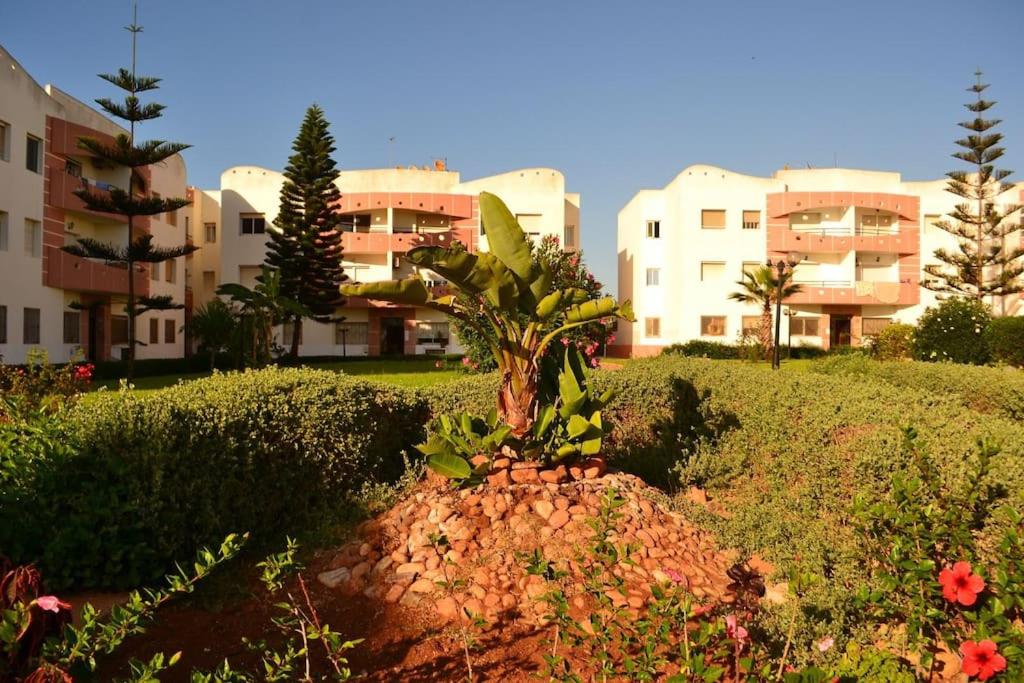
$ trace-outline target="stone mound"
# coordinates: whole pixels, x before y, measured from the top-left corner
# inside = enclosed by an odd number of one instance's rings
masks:
[[[711,537],[657,502],[658,493],[634,476],[619,473],[603,474],[603,467],[595,465],[583,472],[562,473],[551,482],[536,471],[510,478],[527,482],[456,490],[444,483],[429,480],[385,514],[358,527],[358,539],[340,549],[317,579],[331,588],[420,609],[448,624],[468,612],[491,623],[520,621],[540,626],[547,608],[538,598],[549,589],[542,577],[526,573],[527,557],[539,549],[545,558],[568,570],[561,587],[573,606],[582,610],[586,604],[579,588],[583,578],[578,559],[595,532],[588,522],[599,516],[602,494],[612,488],[623,501],[610,540],[633,547],[630,559],[610,568],[624,582],[621,589],[606,593],[613,602],[637,615],[651,597],[650,585],[672,581],[683,584],[700,602],[731,601],[725,572],[735,558],[714,548]]]

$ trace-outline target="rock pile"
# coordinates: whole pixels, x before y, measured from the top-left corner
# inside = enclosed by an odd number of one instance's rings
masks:
[[[610,568],[624,582],[622,588],[606,594],[613,602],[637,615],[651,596],[650,585],[670,581],[681,582],[700,601],[728,600],[726,570],[732,558],[714,549],[709,536],[687,523],[683,517],[658,505],[656,493],[635,476],[604,473],[603,462],[594,460],[575,467],[540,470],[522,463],[502,463],[487,485],[457,491],[440,482],[425,481],[417,491],[383,515],[360,526],[358,539],[341,549],[317,579],[328,587],[393,603],[424,608],[445,622],[457,620],[467,611],[491,624],[516,620],[539,625],[548,608],[537,599],[549,589],[543,577],[526,573],[527,557],[539,549],[544,557],[570,572],[561,582],[567,597],[582,609],[580,557],[594,531],[588,522],[599,515],[602,494],[612,488],[623,501],[610,539],[634,548],[630,560]]]

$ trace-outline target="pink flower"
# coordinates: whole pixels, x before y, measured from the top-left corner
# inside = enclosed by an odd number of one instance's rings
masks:
[[[685,577],[679,572],[675,570],[670,568],[665,568],[664,572],[669,578],[673,583],[680,584],[685,582]]]
[[[469,357],[465,356],[464,356],[461,361],[463,365],[467,366],[470,365],[471,361]]]
[[[823,653],[826,652],[833,647],[834,643],[834,638],[830,636],[827,636],[817,641],[816,645],[818,650]]]
[[[728,637],[741,643],[745,641],[748,637],[748,631],[737,623],[737,619],[735,615],[729,615],[726,617],[727,635]]]
[[[434,367],[439,369],[442,368],[443,368],[443,362],[441,361],[436,361],[434,365]]]
[[[598,368],[599,366],[599,359],[595,357],[591,359],[590,364],[592,368]]]
[[[567,347],[569,344],[570,343],[568,338],[564,337],[562,338],[561,339],[561,343],[565,346]]]
[[[71,605],[60,600],[55,596],[49,595],[39,597],[34,601],[42,610],[57,613],[62,609],[70,609]]]
[[[971,606],[976,602],[977,596],[985,587],[985,583],[982,577],[972,573],[972,568],[969,563],[961,561],[954,564],[952,568],[945,568],[940,572],[938,580],[942,588],[942,592],[945,599],[951,602],[958,602],[964,606]]]

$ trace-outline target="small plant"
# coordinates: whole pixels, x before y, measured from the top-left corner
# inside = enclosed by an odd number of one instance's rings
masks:
[[[460,603],[456,594],[465,588],[467,582],[451,572],[453,562],[448,555],[450,546],[447,535],[432,533],[427,537],[436,554],[442,558],[441,568],[443,577],[434,583],[443,590],[447,599],[456,604],[457,614],[457,629],[463,652],[467,675],[467,681],[471,683],[475,682],[472,654],[480,645],[476,635],[487,626],[486,620],[479,614],[473,612],[465,605]]]
[[[485,419],[465,413],[452,416],[442,415],[433,423],[428,441],[416,447],[426,458],[427,466],[439,475],[458,481],[472,480],[478,482],[488,471],[495,454],[510,441],[511,427],[498,423],[496,410],[492,409]],[[470,463],[478,456],[485,458],[476,467]]]
[[[51,412],[75,401],[90,386],[95,368],[93,364],[75,360],[63,365],[50,364],[47,352],[42,349],[34,349],[29,351],[26,364],[20,367],[0,364],[0,391],[7,399],[20,401],[22,407],[29,409],[42,408]],[[5,409],[0,404],[0,419],[6,414]]]
[[[913,344],[914,359],[932,362],[948,362],[982,365],[988,362],[990,355],[983,335],[991,320],[988,307],[976,299],[951,298],[941,302],[936,308],[929,307],[919,318]]]
[[[894,323],[883,328],[876,338],[872,347],[874,356],[879,360],[903,360],[911,357],[913,349],[915,326],[903,323]]]

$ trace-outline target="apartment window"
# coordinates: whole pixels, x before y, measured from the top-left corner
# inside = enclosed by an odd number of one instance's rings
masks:
[[[171,283],[176,283],[176,261],[172,259],[165,262],[165,278],[166,282]]]
[[[335,345],[366,345],[368,342],[368,323],[350,322],[340,322],[335,324]]]
[[[151,318],[149,321],[149,344],[155,344],[159,343],[159,319],[155,318]]]
[[[80,344],[80,323],[81,317],[79,312],[75,311],[65,311],[63,314],[63,343],[68,344]]]
[[[202,276],[202,285],[204,290],[211,291],[216,288],[216,278],[215,271],[203,271]]]
[[[26,219],[24,230],[25,237],[24,242],[24,249],[26,254],[34,258],[40,258],[42,249],[42,225],[40,221],[30,219]]]
[[[725,336],[726,320],[726,316],[702,316],[700,320],[702,336]]]
[[[159,281],[160,277],[160,263],[155,262],[149,264],[150,270],[150,276],[152,281]]]
[[[0,305],[0,344],[7,344],[7,305]]]
[[[168,319],[164,321],[164,342],[170,344],[175,343],[176,333],[176,322],[172,319]]]
[[[819,319],[816,317],[794,317],[790,319],[790,336],[800,336],[815,337],[819,336]]]
[[[647,286],[660,286],[660,269],[656,268],[647,268],[646,271],[646,282]]]
[[[564,225],[564,236],[563,243],[566,248],[576,248],[575,237],[575,225]]]
[[[742,229],[755,230],[760,228],[760,211],[744,210],[742,214]]]
[[[894,231],[894,223],[893,216],[886,214],[866,214],[861,217],[861,234],[868,235],[881,235],[892,234]]]
[[[660,318],[654,317],[649,318],[645,318],[645,336],[651,338],[657,338],[661,336],[660,329]]]
[[[26,168],[31,171],[37,173],[42,173],[42,165],[43,161],[42,154],[43,147],[42,140],[29,134],[26,139]]]
[[[701,263],[701,281],[713,281],[723,279],[725,272],[725,262],[705,262],[707,261]]]
[[[217,239],[217,228],[216,223],[209,222],[211,223],[204,223],[205,239],[204,237],[206,243],[216,243]]]
[[[0,160],[5,161],[10,161],[10,144],[11,130],[10,125],[0,120]]]
[[[127,316],[114,316],[112,315],[110,319],[110,331],[111,345],[127,345],[129,339],[128,320]]]
[[[177,227],[177,211],[170,211],[165,213],[165,222],[172,226]]]
[[[881,333],[883,329],[892,323],[892,319],[888,318],[870,318],[866,317],[862,319],[862,332],[863,336],[876,336]]]
[[[648,220],[646,224],[646,233],[648,238],[655,239],[660,239],[660,221],[656,220]]]
[[[8,224],[9,218],[7,212],[0,211],[0,251],[7,251],[9,247],[9,229]]]
[[[23,321],[23,344],[40,344],[40,325],[41,311],[37,308],[24,308]]]
[[[762,264],[757,261],[751,262],[747,261],[742,263],[742,273],[745,275],[753,275],[761,268]]]
[[[761,316],[742,316],[741,324],[742,334],[745,337],[756,337],[760,335],[761,320]]]
[[[417,344],[434,344],[447,345],[449,341],[449,324],[446,322],[417,322],[416,326],[417,336]]]
[[[525,233],[536,236],[540,234],[542,225],[542,214],[525,214],[515,213],[516,220]]]
[[[264,234],[266,230],[266,224],[264,214],[240,214],[241,228],[241,234],[246,235]]]
[[[702,210],[701,215],[701,225],[703,229],[724,229],[726,226],[726,210]]]

